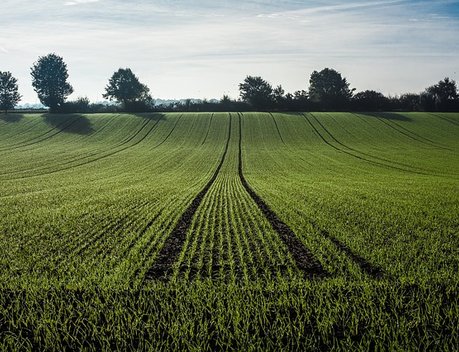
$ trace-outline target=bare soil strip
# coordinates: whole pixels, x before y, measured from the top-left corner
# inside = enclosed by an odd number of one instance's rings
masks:
[[[243,174],[242,161],[242,130],[241,115],[239,115],[239,165],[238,167],[240,179],[244,187],[254,201],[265,216],[273,228],[279,235],[281,239],[287,247],[289,251],[296,263],[297,267],[309,277],[316,276],[326,276],[327,274],[321,264],[298,238],[292,229],[279,218],[275,212],[271,210],[261,197],[250,187]]]
[[[198,208],[206,194],[216,179],[225,160],[228,149],[231,136],[231,128],[232,118],[230,114],[228,134],[225,149],[219,164],[212,177],[205,186],[192,201],[182,215],[161,249],[159,252],[156,260],[152,266],[147,272],[145,276],[145,280],[167,280],[172,272],[173,266],[182,249],[186,239],[186,235],[192,223],[192,220]]]

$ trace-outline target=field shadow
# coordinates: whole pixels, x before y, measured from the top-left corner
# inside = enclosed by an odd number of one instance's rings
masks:
[[[0,113],[0,120],[1,120],[8,123],[17,123],[21,121],[24,116],[22,113],[10,113],[6,114],[4,113]]]
[[[91,122],[85,115],[79,114],[70,114],[66,115],[56,114],[48,114],[43,115],[45,123],[53,127],[58,129],[63,132],[82,135],[86,135],[90,134],[94,132]]]
[[[372,117],[381,118],[389,120],[404,121],[412,121],[412,119],[405,115],[399,113],[389,112],[359,112],[359,115],[362,115]]]

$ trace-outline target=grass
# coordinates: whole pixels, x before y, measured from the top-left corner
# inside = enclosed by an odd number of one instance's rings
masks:
[[[168,350],[172,349],[203,350],[423,350],[454,351],[459,343],[456,332],[459,325],[458,279],[459,243],[459,115],[418,113],[376,114],[328,113],[283,114],[256,113],[172,114],[18,115],[0,122],[0,350]],[[304,258],[318,262],[320,275],[312,275]],[[244,180],[264,205],[256,202],[244,185]],[[282,227],[273,227],[273,221],[281,221]]]

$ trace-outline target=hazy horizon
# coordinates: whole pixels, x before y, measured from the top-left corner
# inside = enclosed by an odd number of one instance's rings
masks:
[[[143,83],[148,85],[154,98],[164,99],[203,98],[212,99],[227,94],[234,98],[238,98],[238,84],[248,75],[260,75],[275,86],[281,84],[289,92],[307,88],[311,71],[331,67],[342,73],[356,90],[372,89],[391,95],[412,92],[416,93],[446,77],[458,80],[459,48],[459,1],[311,1],[154,1],[139,0],[128,3],[118,0],[43,0],[39,2],[28,0],[4,0],[2,8],[3,27],[0,36],[0,71],[11,71],[18,81],[23,103],[39,103],[31,85],[30,68],[39,56],[54,52],[63,57],[69,68],[69,80],[75,91],[69,99],[86,96],[92,101],[100,101],[109,77],[120,67],[130,67]]]

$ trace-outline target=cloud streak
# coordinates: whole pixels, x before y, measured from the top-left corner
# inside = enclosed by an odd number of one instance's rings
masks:
[[[356,1],[341,3],[334,1],[308,1],[306,5],[298,1],[175,1],[159,0],[154,2],[143,0],[129,2],[118,0],[71,0],[73,6],[57,6],[55,1],[7,0],[7,10],[2,19],[5,23],[0,34],[0,47],[9,48],[3,55],[0,69],[12,71],[19,79],[24,101],[35,102],[37,98],[30,86],[29,66],[40,56],[52,51],[64,56],[69,67],[70,79],[75,88],[75,96],[86,95],[93,100],[100,100],[108,78],[118,67],[131,67],[151,89],[155,96],[164,98],[201,97],[220,97],[224,92],[236,98],[238,84],[248,73],[261,75],[275,84],[283,84],[288,91],[307,88],[308,76],[313,70],[331,66],[342,72],[357,89],[378,89],[387,94],[422,90],[425,86],[448,76],[453,78],[458,66],[459,44],[456,39],[459,28],[459,16],[451,9],[457,7],[457,2],[395,1]]]

